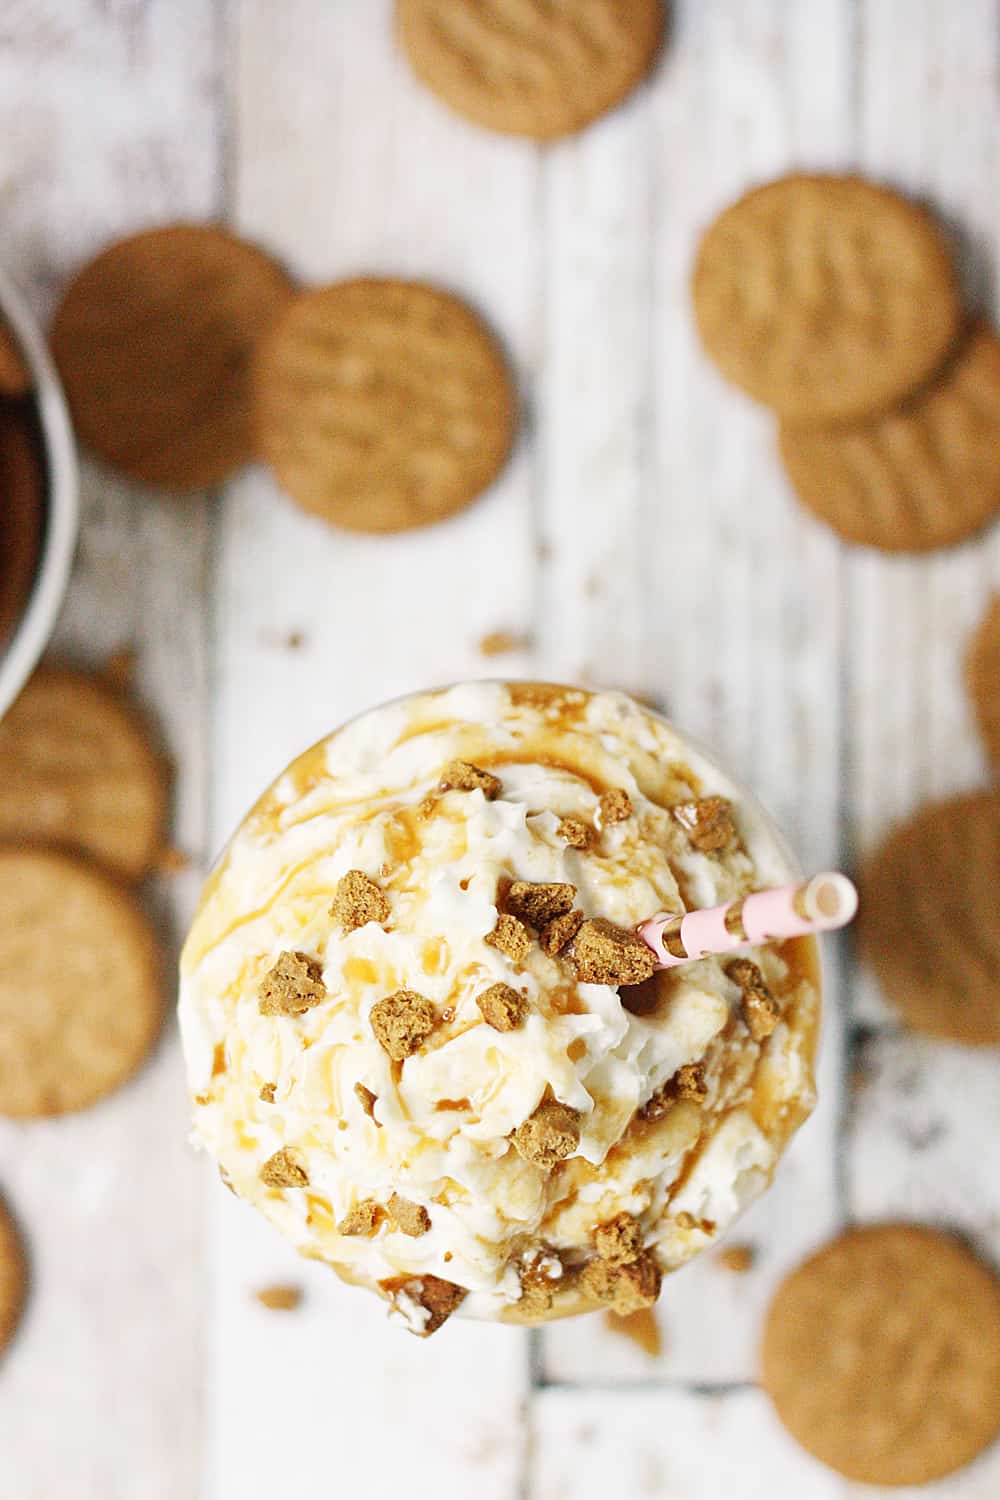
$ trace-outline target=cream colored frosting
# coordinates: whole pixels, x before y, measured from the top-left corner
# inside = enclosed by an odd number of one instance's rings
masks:
[[[517,1315],[519,1261],[536,1249],[555,1276],[587,1252],[595,1225],[623,1209],[635,1213],[664,1270],[679,1265],[723,1228],[768,1181],[786,1138],[813,1103],[812,1059],[819,999],[806,965],[788,965],[792,948],[752,954],[781,998],[783,1020],[764,1044],[753,1042],[738,1015],[739,991],[713,959],[662,975],[654,1012],[634,1015],[611,985],[579,984],[566,959],[547,956],[536,941],[521,966],[484,941],[496,924],[498,881],[569,881],[584,914],[630,928],[653,913],[720,902],[793,875],[783,848],[757,809],[667,725],[624,696],[478,682],[402,700],[361,716],[293,764],[245,820],[208,885],[183,953],[180,1014],[198,1141],[216,1158],[235,1191],[265,1214],[302,1250],[367,1286],[428,1271],[470,1291],[462,1312],[485,1316]],[[521,1159],[508,1139],[547,1094],[580,1112],[581,1136],[577,1155],[549,1173]],[[373,1035],[368,1013],[378,999],[405,988],[433,1002],[439,1022],[417,1054],[394,1066]],[[328,998],[299,1017],[262,1015],[258,983],[286,949],[319,960]],[[671,803],[710,792],[732,798],[740,846],[717,855],[698,853],[667,809]],[[428,1209],[432,1228],[415,1239],[384,1223],[372,1239],[340,1235],[335,1226],[358,1200],[386,1202],[394,1191]],[[369,874],[389,895],[390,919],[344,933],[329,913],[338,882],[351,869]],[[704,1109],[681,1101],[657,1124],[636,1121],[636,1112],[683,1064],[704,1059],[711,1093]],[[500,980],[527,994],[525,1025],[503,1034],[483,1022],[475,997]],[[491,802],[478,790],[437,792],[443,768],[457,757],[488,768],[502,780],[501,794]],[[259,1178],[262,1163],[281,1147],[292,1147],[308,1173],[308,1188],[269,1189]],[[614,786],[629,792],[633,816],[600,829],[599,793]],[[589,850],[572,849],[556,832],[570,813],[595,826],[598,836]],[[354,1090],[358,1083],[378,1097],[370,1120]],[[273,1083],[273,1104],[259,1095]]]

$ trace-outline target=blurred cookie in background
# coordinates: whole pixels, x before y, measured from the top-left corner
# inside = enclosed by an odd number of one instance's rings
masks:
[[[21,353],[13,333],[0,314],[0,397],[20,398],[28,394],[31,388],[31,375],[28,366]]]
[[[13,631],[27,604],[39,560],[44,522],[44,475],[40,445],[30,404],[24,401],[6,402],[0,399],[0,649]]]
[[[1000,593],[994,595],[968,645],[965,662],[967,687],[985,751],[995,771],[1000,772]]]
[[[19,1324],[26,1296],[28,1279],[26,1255],[17,1227],[4,1201],[0,1197],[0,1355],[10,1342]]]
[[[578,131],[622,102],[651,70],[662,43],[665,27],[664,0],[397,0],[397,25],[402,46],[417,77],[447,105],[469,121],[495,131],[545,141]]]

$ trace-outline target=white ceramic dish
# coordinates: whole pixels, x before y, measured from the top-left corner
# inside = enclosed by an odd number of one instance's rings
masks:
[[[0,268],[0,308],[32,371],[46,467],[46,505],[42,549],[27,606],[0,657],[0,717],[7,711],[42,654],[52,634],[68,581],[79,526],[79,484],[75,442],[61,386],[42,335],[19,292]]]

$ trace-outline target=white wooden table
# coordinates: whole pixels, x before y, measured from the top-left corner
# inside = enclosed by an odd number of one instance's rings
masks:
[[[6,0],[0,10],[0,255],[46,317],[65,275],[109,237],[168,218],[225,216],[313,280],[369,269],[427,276],[470,297],[504,335],[525,393],[525,436],[496,491],[448,526],[392,539],[335,534],[295,511],[257,471],[201,504],[148,495],[87,466],[82,544],[59,644],[88,661],[127,641],[139,646],[140,681],[178,764],[176,835],[196,866],[154,896],[180,932],[211,856],[252,797],[296,751],[354,711],[408,688],[494,671],[584,679],[648,691],[758,789],[811,866],[847,861],[924,795],[981,782],[986,774],[958,685],[961,642],[1000,572],[1000,531],[940,557],[889,560],[844,548],[794,506],[777,467],[767,416],[724,387],[696,347],[685,283],[698,228],[748,183],[791,165],[856,166],[932,199],[964,232],[971,290],[993,313],[1000,256],[1000,43],[995,0],[682,0],[656,81],[623,110],[576,139],[545,151],[466,128],[414,84],[393,46],[388,0]],[[325,1496],[578,1500],[614,1495],[739,1500],[785,1493],[816,1500],[854,1492],[792,1447],[753,1384],[755,1337],[768,1293],[784,1270],[846,1217],[911,1213],[960,1225],[992,1256],[1000,1249],[1000,1059],[902,1037],[848,958],[831,968],[822,1107],[799,1139],[774,1192],[745,1223],[759,1259],[744,1277],[705,1259],[665,1286],[663,1358],[651,1361],[592,1318],[536,1336],[455,1322],[426,1345],[387,1328],[381,1306],[304,1262],[219,1188],[214,1171],[188,1151],[181,1063],[173,1029],[140,1081],[79,1119],[0,1128],[0,1183],[20,1212],[34,1255],[34,1294],[22,1334],[0,1368],[0,1496],[13,1500],[321,1500]],[[1000,1494],[1000,1449],[934,1494],[982,1500]],[[533,633],[534,650],[490,664],[476,642],[498,626]],[[306,1288],[299,1313],[271,1314],[251,1301],[252,1289],[276,1280]],[[855,1094],[843,1084],[860,1057],[867,1086]]]

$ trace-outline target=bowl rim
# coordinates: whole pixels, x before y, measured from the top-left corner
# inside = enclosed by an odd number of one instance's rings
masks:
[[[79,469],[73,432],[61,384],[41,332],[23,296],[0,265],[0,309],[15,336],[31,370],[47,470],[46,511],[44,542],[28,602],[0,661],[0,717],[7,711],[36,665],[52,635],[67,588],[79,529]]]

